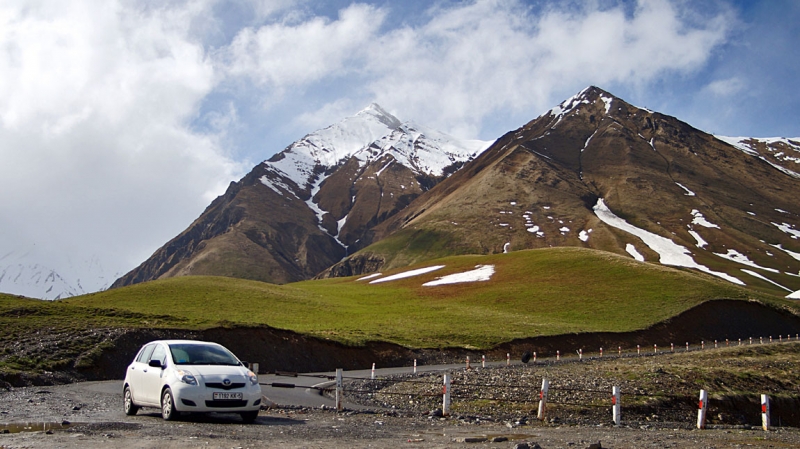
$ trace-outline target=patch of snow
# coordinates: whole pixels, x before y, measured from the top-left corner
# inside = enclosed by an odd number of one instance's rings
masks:
[[[475,269],[465,272],[452,274],[440,277],[433,281],[422,284],[424,286],[434,286],[460,283],[477,282],[481,282],[490,280],[495,271],[494,265],[476,265]]]
[[[510,244],[510,242],[508,242],[504,244],[503,249],[503,253],[505,254],[509,252]]]
[[[793,143],[797,139],[771,138],[732,137],[722,136],[713,136],[718,139],[729,144],[751,156],[755,157],[767,163],[783,173],[795,178],[800,178],[800,174],[781,165],[779,165],[769,160],[759,153],[748,141],[760,142],[766,144],[766,150],[773,153],[777,150],[770,145],[777,143],[781,143],[789,146],[795,151],[800,151],[800,147]],[[782,162],[792,162],[796,164],[800,162],[799,158],[787,157],[781,158],[781,153],[772,154]]]
[[[390,161],[376,173],[376,177],[379,177],[384,170],[386,169],[395,162],[395,159],[393,159]]]
[[[527,229],[527,231],[531,233],[535,233],[539,231],[540,229],[538,225],[535,225]]]
[[[636,249],[634,245],[630,243],[626,245],[626,252],[627,252],[636,260],[642,262],[646,261],[645,260],[644,256],[639,253]]]
[[[742,271],[750,275],[765,281],[774,285],[787,291],[792,292],[792,290],[781,285],[776,282],[771,280],[760,274],[751,270],[746,269],[742,269]]]
[[[746,213],[752,216],[756,216],[756,214],[752,212],[747,211],[749,212]]]
[[[362,281],[372,279],[378,277],[382,275],[383,274],[379,272],[377,273],[372,274],[356,279],[356,281]]]
[[[563,227],[558,230],[563,234],[565,234],[571,231],[570,230],[568,227]]]
[[[696,194],[692,191],[683,185],[679,183],[676,182],[676,186],[677,185],[683,189],[686,193],[685,192],[685,196],[696,196]]]
[[[788,212],[778,208],[775,208],[774,210],[781,213],[788,214],[790,213]]]
[[[758,265],[749,259],[746,255],[742,254],[737,251],[733,249],[728,249],[728,252],[726,254],[718,253],[712,253],[718,256],[724,258],[728,260],[752,267],[775,273],[779,273],[779,271],[775,269],[770,268],[762,267]]]
[[[705,219],[702,213],[697,210],[698,209],[693,209],[691,212],[694,218],[691,224],[697,224],[709,228],[714,228],[721,229],[717,225],[712,223]]]
[[[786,223],[778,224],[774,222],[770,222],[775,226],[785,233],[790,235],[791,239],[800,239],[800,231],[793,229],[793,225]]]
[[[589,235],[592,231],[592,229],[587,230],[589,231],[583,230],[581,230],[579,234],[579,239],[584,242],[587,242],[589,238]]]
[[[512,206],[516,206],[517,204],[515,201],[511,201],[510,204]]]
[[[697,242],[696,246],[699,248],[704,248],[708,243],[696,232],[692,230],[688,230],[689,234],[693,236]]]
[[[607,97],[601,95],[600,98],[605,104],[605,112],[607,116],[610,112],[613,98]]]
[[[370,284],[382,283],[416,276],[428,273],[434,271],[438,270],[445,267],[445,265],[437,265],[435,266],[431,266],[399,273],[382,278],[371,281],[370,280]]]
[[[500,223],[499,225],[502,227],[507,227],[510,225],[507,223]]]
[[[593,209],[600,220],[608,225],[629,233],[638,237],[649,247],[660,256],[659,262],[664,265],[691,268],[716,276],[738,285],[745,285],[742,281],[726,273],[717,272],[695,262],[689,250],[664,237],[654,234],[642,229],[635,227],[613,213],[605,204],[601,197]]]
[[[786,253],[795,259],[800,261],[800,253],[794,252],[787,249],[783,248],[781,244],[776,244],[778,245],[770,245]]]
[[[786,296],[785,298],[790,299],[800,299],[800,290],[798,290],[791,294]]]

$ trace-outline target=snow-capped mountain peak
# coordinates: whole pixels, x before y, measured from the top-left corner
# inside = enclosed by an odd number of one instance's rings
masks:
[[[307,135],[264,163],[267,169],[291,180],[301,189],[309,191],[322,180],[318,178],[319,168],[333,168],[355,156],[363,166],[388,154],[392,155],[397,161],[421,174],[441,176],[447,166],[473,159],[492,143],[476,140],[464,140],[408,122],[403,122],[374,102],[353,116],[346,118],[340,122]]]

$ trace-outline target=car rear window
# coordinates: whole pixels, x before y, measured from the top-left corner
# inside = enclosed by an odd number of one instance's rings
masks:
[[[174,364],[179,365],[239,365],[239,361],[228,351],[223,347],[215,345],[193,344],[185,344],[179,343],[169,345],[170,350]]]

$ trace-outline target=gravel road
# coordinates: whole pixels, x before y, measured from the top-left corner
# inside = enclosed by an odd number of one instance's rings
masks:
[[[18,388],[0,392],[0,424],[0,433],[6,428],[10,433],[0,434],[0,448],[73,447],[89,448],[112,447],[141,448],[159,447],[182,448],[207,447],[231,448],[258,447],[307,448],[383,448],[392,447],[427,448],[480,447],[503,448],[527,447],[556,448],[588,448],[599,443],[603,448],[724,447],[800,447],[800,429],[783,426],[767,433],[755,426],[729,423],[717,412],[708,429],[695,430],[691,410],[658,417],[630,414],[620,427],[612,426],[608,408],[595,407],[586,412],[554,407],[552,417],[544,422],[536,420],[532,401],[504,408],[501,401],[456,399],[451,417],[441,417],[429,412],[438,405],[435,397],[416,400],[418,392],[408,388],[432,388],[424,383],[412,384],[407,374],[380,375],[386,380],[379,391],[369,392],[366,381],[348,383],[348,388],[366,391],[348,397],[367,409],[338,413],[330,408],[284,405],[262,411],[255,424],[243,425],[237,415],[188,416],[177,422],[164,422],[155,409],[145,409],[135,416],[125,416],[121,410],[120,382],[89,382],[56,386]],[[463,393],[474,385],[502,382],[527,392],[535,392],[542,375],[551,376],[554,386],[587,385],[604,390],[618,380],[626,391],[651,390],[656,384],[671,390],[694,389],[696,385],[686,383],[685,375],[673,384],[673,363],[684,363],[678,356],[631,360],[588,361],[550,366],[524,366],[451,370],[456,386]],[[620,368],[639,364],[648,376],[634,376]],[[425,374],[416,379],[438,382],[437,374]],[[584,401],[579,392],[563,401]],[[794,353],[797,347],[787,347],[783,353]],[[265,395],[270,396],[270,387],[264,387]]]

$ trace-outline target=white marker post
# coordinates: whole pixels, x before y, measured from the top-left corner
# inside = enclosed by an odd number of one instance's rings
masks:
[[[414,359],[413,362],[413,373],[416,374],[417,372],[417,359]]]
[[[582,360],[582,349],[580,349],[578,350],[579,360]]]
[[[641,345],[637,344],[637,355],[640,355],[640,346]]]
[[[701,390],[700,394],[699,403],[697,426],[698,429],[704,429],[705,427],[706,415],[708,399],[708,395],[706,390]]]
[[[336,407],[337,411],[342,412],[343,390],[342,369],[336,369],[336,378],[335,383],[336,381],[335,399]]]
[[[616,386],[612,386],[612,409],[613,421],[615,426],[619,426],[621,422],[621,402],[620,387]]]
[[[371,375],[371,379],[374,380],[375,378],[375,363],[372,364]]]
[[[769,431],[771,426],[770,421],[770,399],[768,395],[762,393],[761,398],[762,425],[763,431]]]
[[[603,357],[603,349],[604,348],[600,347],[600,357]]]
[[[557,361],[560,361],[560,350],[557,350]]]
[[[671,351],[672,352],[674,352],[674,343],[670,343]]]
[[[451,383],[449,374],[445,374],[443,382],[443,395],[442,412],[443,416],[449,416],[449,410],[451,398],[450,397]]]
[[[507,366],[510,366],[510,362],[511,358],[510,353],[507,353]]]
[[[654,344],[654,353],[658,354],[656,353],[658,353],[657,344]]]
[[[533,360],[534,364],[536,362],[537,354],[535,351],[533,354]]]
[[[466,369],[469,370],[471,369],[470,364],[470,358],[468,355],[466,358]]]
[[[549,382],[545,377],[542,382],[542,386],[540,392],[540,399],[537,417],[537,419],[544,421],[545,417],[547,396],[549,388]]]
[[[482,368],[485,368],[486,366],[486,360],[485,355],[482,355]]]

